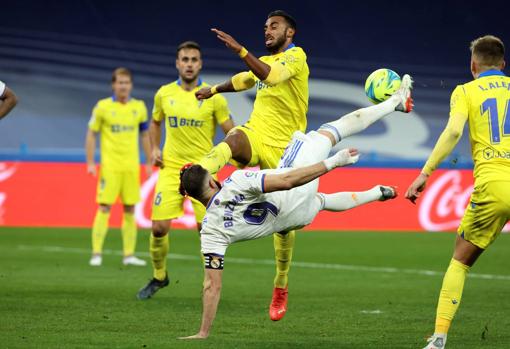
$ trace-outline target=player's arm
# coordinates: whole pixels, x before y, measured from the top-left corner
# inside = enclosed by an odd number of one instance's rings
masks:
[[[225,135],[235,126],[234,121],[231,119],[229,119],[221,124],[220,126]]]
[[[146,173],[149,178],[152,174],[152,171],[151,144],[148,130],[146,130],[141,132],[141,142],[144,153],[146,160]]]
[[[265,193],[283,190],[288,190],[308,183],[337,167],[343,166],[355,163],[359,158],[357,149],[350,148],[341,150],[331,157],[316,164],[296,169],[286,172],[278,174],[268,174],[263,177],[263,191]]]
[[[253,73],[258,78],[263,81],[267,79],[269,75],[271,70],[271,66],[265,63],[250,53],[241,45],[230,35],[220,30],[215,28],[211,29],[223,43],[235,53],[237,53],[244,62]]]
[[[160,94],[159,90],[154,97],[154,104],[152,114],[152,119],[150,123],[149,130],[149,136],[150,142],[151,154],[150,158],[153,165],[158,167],[163,168],[162,152],[160,148],[161,141],[161,137],[162,129],[161,124],[165,116],[161,105]]]
[[[453,150],[462,136],[463,130],[468,117],[468,112],[465,94],[463,88],[459,87],[452,93],[451,104],[451,110],[449,119],[446,126],[435,145],[433,150],[421,172],[406,191],[406,198],[415,203],[420,194],[425,188],[428,178],[439,165]]]
[[[96,176],[96,166],[94,156],[95,158],[96,140],[97,136],[96,138],[97,133],[93,131],[93,130],[89,128],[87,132],[85,145],[86,155],[87,169],[87,173]]]
[[[86,160],[87,166],[87,173],[96,176],[97,171],[95,161],[95,152],[97,141],[97,135],[100,131],[102,126],[103,114],[104,113],[99,103],[93,108],[92,115],[89,121],[88,126],[85,143]]]
[[[0,101],[1,99],[0,108],[0,119],[1,119],[7,115],[16,105],[18,101],[17,97],[12,90],[8,87],[4,85],[4,89],[4,91],[0,91]],[[4,84],[1,81],[0,84]]]
[[[151,153],[150,158],[153,165],[158,167],[163,168],[162,152],[160,148],[161,140],[161,131],[162,133],[161,121],[156,120],[152,119],[150,123],[149,130],[149,134]]]
[[[252,88],[255,84],[255,80],[250,72],[245,71],[239,73],[235,75],[230,79],[220,84],[212,86],[208,86],[201,89],[195,93],[198,100],[207,99],[211,97],[217,93],[236,92],[244,91]]]
[[[220,298],[222,283],[222,269],[205,269],[205,276],[203,294],[203,311],[201,327],[198,333],[192,336],[186,337],[182,337],[179,339],[204,339],[208,337],[210,329],[215,318]]]
[[[226,33],[217,29],[213,28],[212,31],[217,34],[218,38],[225,43],[226,46],[239,55],[239,56],[255,76],[269,86],[273,86],[289,79],[301,69],[297,67],[302,66],[302,62],[294,62],[295,67],[289,69],[281,62],[277,62],[270,64],[264,62],[252,54],[245,48],[236,41],[233,37]]]

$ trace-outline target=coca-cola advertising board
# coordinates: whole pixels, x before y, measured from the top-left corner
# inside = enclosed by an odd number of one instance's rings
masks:
[[[341,213],[321,212],[312,224],[305,229],[338,231],[345,230],[395,231],[452,231],[456,229],[469,201],[473,180],[471,170],[437,170],[429,181],[427,189],[415,206],[404,199],[403,194],[408,186],[420,171],[416,169],[373,168],[350,167],[337,169],[322,177],[320,181],[320,191],[328,193],[340,191],[359,191],[368,189],[377,184],[396,185],[401,194],[397,199],[384,202],[376,202]],[[0,162],[0,225],[11,226],[90,227],[96,210],[95,195],[97,179],[88,175],[83,163],[16,162]],[[158,172],[154,173],[150,178],[146,178],[142,170],[141,202],[136,206],[136,219],[140,227],[150,227],[150,214],[154,187],[157,181]],[[190,202],[185,202],[185,215],[172,223],[175,228],[195,228],[195,222]],[[121,220],[121,205],[115,205],[110,222],[111,226],[119,227]],[[228,166],[220,172],[220,179],[226,178],[235,168]]]

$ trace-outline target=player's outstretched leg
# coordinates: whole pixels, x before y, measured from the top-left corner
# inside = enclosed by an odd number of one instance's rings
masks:
[[[398,91],[385,101],[373,106],[360,109],[346,115],[335,121],[327,123],[321,126],[319,131],[327,131],[333,135],[337,144],[340,140],[362,131],[381,118],[394,111],[399,111],[409,113],[413,108],[413,101],[411,96],[411,92],[413,83],[412,78],[407,74],[403,76],[401,86]]]
[[[376,201],[384,201],[396,198],[398,194],[395,187],[389,186],[377,185],[371,189],[363,192],[339,192],[330,194],[318,193],[319,198],[321,201],[322,210],[337,212],[348,210],[361,205]]]

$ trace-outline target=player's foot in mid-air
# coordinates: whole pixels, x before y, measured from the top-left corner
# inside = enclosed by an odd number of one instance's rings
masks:
[[[405,74],[401,81],[401,85],[398,91],[394,94],[400,98],[400,102],[395,108],[396,111],[400,111],[405,113],[409,113],[413,110],[414,104],[411,93],[413,86],[413,81],[410,75]]]
[[[444,349],[445,347],[447,336],[445,335],[434,335],[428,339],[428,343],[426,347],[422,348],[425,349]]]
[[[138,291],[137,298],[140,300],[145,300],[150,298],[160,289],[165,287],[169,285],[169,280],[168,275],[166,275],[164,280],[159,280],[154,278],[150,280],[148,284]]]
[[[270,305],[269,313],[271,321],[278,321],[282,319],[286,313],[287,309],[288,291],[288,287],[282,288],[275,287],[273,291],[272,301]]]
[[[381,196],[379,200],[380,201],[384,201],[396,198],[398,195],[398,191],[397,193],[396,187],[392,186],[386,186],[380,185],[379,188],[381,192]]]
[[[89,262],[89,265],[92,266],[101,266],[102,264],[102,256],[98,254],[96,254],[92,256]]]
[[[146,266],[147,264],[147,262],[146,261],[136,257],[137,256],[132,255],[131,256],[127,256],[123,258],[123,264],[125,265],[142,266]]]

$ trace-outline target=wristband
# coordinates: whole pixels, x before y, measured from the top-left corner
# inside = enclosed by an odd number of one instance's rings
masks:
[[[212,95],[214,95],[218,93],[217,89],[218,85],[215,85],[211,87],[210,91]]]
[[[324,160],[323,161],[323,162],[328,172],[337,167],[336,165],[336,161],[335,157],[330,157]]]
[[[238,54],[240,58],[245,58],[248,54],[248,50],[244,47],[242,47]]]

